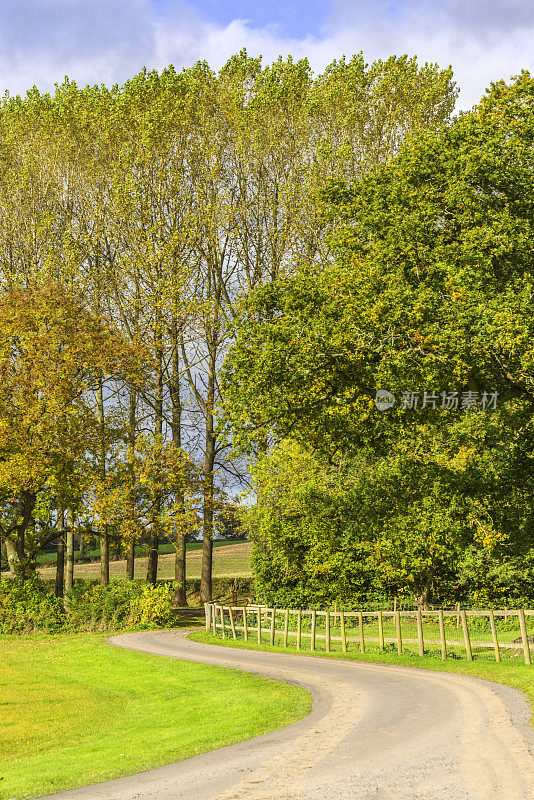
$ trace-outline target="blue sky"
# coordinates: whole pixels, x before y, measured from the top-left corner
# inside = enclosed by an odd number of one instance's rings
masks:
[[[478,100],[491,81],[517,74],[522,67],[534,71],[534,3],[530,0],[305,0],[295,2],[226,0],[0,0],[0,92],[23,93],[34,85],[46,91],[67,75],[81,84],[122,82],[145,66],[160,69],[171,63],[180,68],[205,58],[215,69],[244,46],[252,56],[262,54],[265,63],[290,53],[296,58],[307,57],[315,71],[320,71],[335,58],[362,50],[368,61],[397,54],[417,55],[421,62],[436,61],[442,66],[452,65],[461,91],[459,107],[468,108]]]
[[[320,35],[322,28],[334,8],[334,3],[330,0],[310,0],[291,3],[283,0],[274,0],[270,2],[252,2],[245,0],[203,0],[191,3],[205,19],[226,26],[236,19],[247,20],[249,25],[254,28],[262,28],[268,25],[275,25],[281,34],[297,37],[302,37],[308,35]],[[153,0],[153,5],[156,10],[161,10],[170,4],[161,0]]]

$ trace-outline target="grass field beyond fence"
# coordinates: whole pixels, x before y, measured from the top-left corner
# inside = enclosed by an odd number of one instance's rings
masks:
[[[422,611],[324,611],[269,608],[265,606],[243,606],[235,607],[210,603],[206,605],[206,629],[221,637],[310,651],[345,652],[356,649],[360,652],[393,652],[452,659],[507,661],[518,658],[531,665],[534,648],[534,610],[466,610],[446,611],[442,610]]]
[[[230,542],[214,542],[213,557],[213,577],[251,577],[250,557],[251,553],[251,542],[246,541]],[[202,558],[202,543],[188,543],[186,561],[187,577],[192,578],[200,578]],[[158,580],[169,580],[174,578],[175,562],[174,548],[168,553],[161,552],[158,562]],[[100,561],[95,561],[91,563],[76,563],[74,569],[74,578],[99,579],[100,573]],[[110,578],[126,578],[126,560],[110,561]],[[136,558],[134,578],[142,580],[146,579],[148,558],[145,554]],[[40,577],[47,579],[55,579],[55,566],[43,564],[39,569]]]

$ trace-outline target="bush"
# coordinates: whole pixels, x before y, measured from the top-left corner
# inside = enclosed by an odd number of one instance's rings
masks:
[[[111,581],[108,587],[77,579],[65,609],[63,600],[55,597],[53,585],[37,579],[23,584],[9,580],[0,582],[0,634],[18,634],[36,632],[56,633],[62,631],[77,631],[169,627],[172,623],[173,588],[171,583],[154,587],[142,583],[119,580]]]
[[[27,581],[23,584],[10,580],[0,582],[0,633],[22,633],[38,630],[53,633],[59,632],[64,624],[64,613],[61,602],[53,593],[47,589],[44,583],[36,579],[32,581]]]

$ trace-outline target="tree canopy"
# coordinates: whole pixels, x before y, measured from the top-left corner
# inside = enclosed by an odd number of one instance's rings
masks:
[[[142,71],[121,86],[79,87],[68,78],[50,95],[33,89],[24,97],[4,97],[0,104],[0,293],[8,293],[31,285],[62,284],[82,297],[94,318],[106,317],[119,337],[134,348],[141,340],[150,356],[149,379],[142,385],[118,380],[104,369],[97,375],[92,398],[96,423],[93,452],[101,513],[97,518],[104,584],[109,578],[109,545],[121,545],[118,517],[103,511],[112,503],[114,475],[125,474],[134,486],[143,468],[144,459],[127,458],[146,435],[162,463],[153,485],[151,524],[138,527],[149,540],[148,580],[156,582],[159,539],[169,530],[164,520],[170,508],[187,510],[189,499],[184,483],[175,482],[172,498],[162,484],[168,447],[193,459],[203,476],[196,498],[204,543],[201,592],[205,601],[211,597],[211,550],[219,503],[247,479],[246,463],[230,456],[230,443],[221,436],[219,369],[236,333],[233,325],[240,297],[294,270],[299,261],[315,263],[327,253],[326,224],[317,216],[316,193],[330,179],[349,181],[393,157],[406,137],[426,126],[440,126],[452,112],[457,94],[451,70],[399,55],[367,65],[362,53],[332,62],[321,75],[313,75],[307,60],[281,59],[266,65],[242,51],[216,71],[203,61],[183,70]],[[76,524],[68,495],[57,509],[58,543],[63,541],[63,508],[68,509],[67,558],[72,575],[72,527],[80,526],[88,507],[84,498]],[[182,603],[185,598],[185,534],[175,526],[176,574]],[[128,542],[128,574],[133,576],[134,540]]]
[[[88,393],[102,374],[124,380],[128,376],[134,380],[141,353],[130,348],[105,320],[92,314],[80,298],[73,296],[64,285],[52,284],[47,286],[16,289],[0,298],[0,493],[3,503],[2,533],[15,543],[21,571],[34,567],[33,558],[43,544],[52,539],[49,506],[55,497],[57,505],[65,498],[76,498],[83,493],[84,476],[88,469],[88,458],[97,435],[95,416],[88,402]],[[48,502],[40,509],[38,503],[43,495],[48,495]]]
[[[310,264],[254,292],[242,305],[237,340],[224,367],[227,417],[242,447],[252,449],[270,436],[275,442],[290,437],[331,464],[344,465],[360,482],[356,492],[358,539],[364,541],[385,581],[425,597],[439,581],[458,580],[458,556],[476,547],[480,562],[494,555],[514,557],[534,547],[532,510],[533,334],[532,308],[534,221],[534,82],[526,71],[510,84],[495,83],[477,107],[449,123],[411,136],[392,160],[350,182],[332,181],[323,194],[323,218],[330,227],[331,258]],[[379,389],[390,391],[398,400],[387,412],[377,409],[374,396]]]

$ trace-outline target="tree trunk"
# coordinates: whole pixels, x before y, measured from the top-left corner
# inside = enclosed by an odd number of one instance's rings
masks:
[[[203,496],[203,541],[201,575],[201,602],[212,602],[212,562],[214,515],[213,501],[214,489],[214,477],[213,473],[215,457],[215,442],[213,413],[214,409],[215,383],[215,341],[212,340],[210,350],[210,358],[206,404],[205,462],[204,467]]]
[[[134,581],[135,563],[135,542],[131,541],[128,546],[126,558],[126,576],[127,580]]]
[[[18,561],[17,551],[15,545],[8,539],[5,540],[7,559],[10,573],[13,577],[15,574],[15,566]]]
[[[97,395],[97,413],[99,425],[100,450],[99,453],[99,465],[101,477],[105,479],[106,469],[106,455],[105,432],[104,404],[103,393],[103,383],[101,375],[98,380]],[[107,525],[102,525],[100,536],[100,548],[101,552],[100,557],[101,564],[100,579],[100,585],[109,585],[109,538]]]
[[[68,511],[68,522],[66,534],[66,562],[65,585],[65,608],[67,608],[69,600],[69,596],[72,591],[74,579],[74,514],[71,508]]]
[[[136,440],[136,423],[137,395],[135,389],[131,387],[130,392],[129,421],[129,446],[130,452],[129,456],[130,462],[129,466],[131,485],[134,486],[135,478],[134,453]],[[135,538],[132,541],[128,542],[126,558],[126,576],[127,580],[133,581],[135,570]]]
[[[425,583],[417,587],[414,596],[415,602],[418,607],[423,610],[427,608],[429,601],[431,597],[432,587],[433,580],[430,576],[425,582]]]
[[[173,445],[177,448],[181,448],[181,421],[182,409],[180,391],[179,358],[178,351],[178,325],[175,317],[172,322],[171,329],[172,373],[169,387],[172,407],[172,420],[171,424]],[[175,529],[175,588],[174,602],[176,606],[182,607],[187,606],[186,581],[186,531],[182,525],[177,525]],[[185,499],[183,489],[175,494],[175,502],[182,515],[185,511]]]
[[[163,359],[161,318],[157,318],[155,334],[156,354],[155,364],[156,376],[155,411],[155,447],[159,449],[162,445],[163,423]],[[162,501],[161,493],[156,490],[150,536],[147,573],[147,582],[155,586],[157,581],[159,537],[159,519]]]
[[[100,536],[100,548],[101,552],[100,557],[101,564],[100,577],[100,584],[104,586],[109,585],[109,537],[106,524],[102,528],[102,532]]]
[[[175,542],[176,553],[175,556],[175,579],[176,589],[174,599],[176,606],[183,607],[188,606],[186,588],[186,533],[178,527],[176,531]]]
[[[64,578],[65,556],[64,527],[64,510],[61,506],[58,510],[58,530],[57,549],[56,568],[55,591],[55,596],[59,598],[64,596]]]
[[[147,571],[147,582],[153,586],[155,586],[157,582],[158,556],[159,538],[159,533],[157,528],[157,524],[153,522],[151,529],[149,540],[149,547]]]

